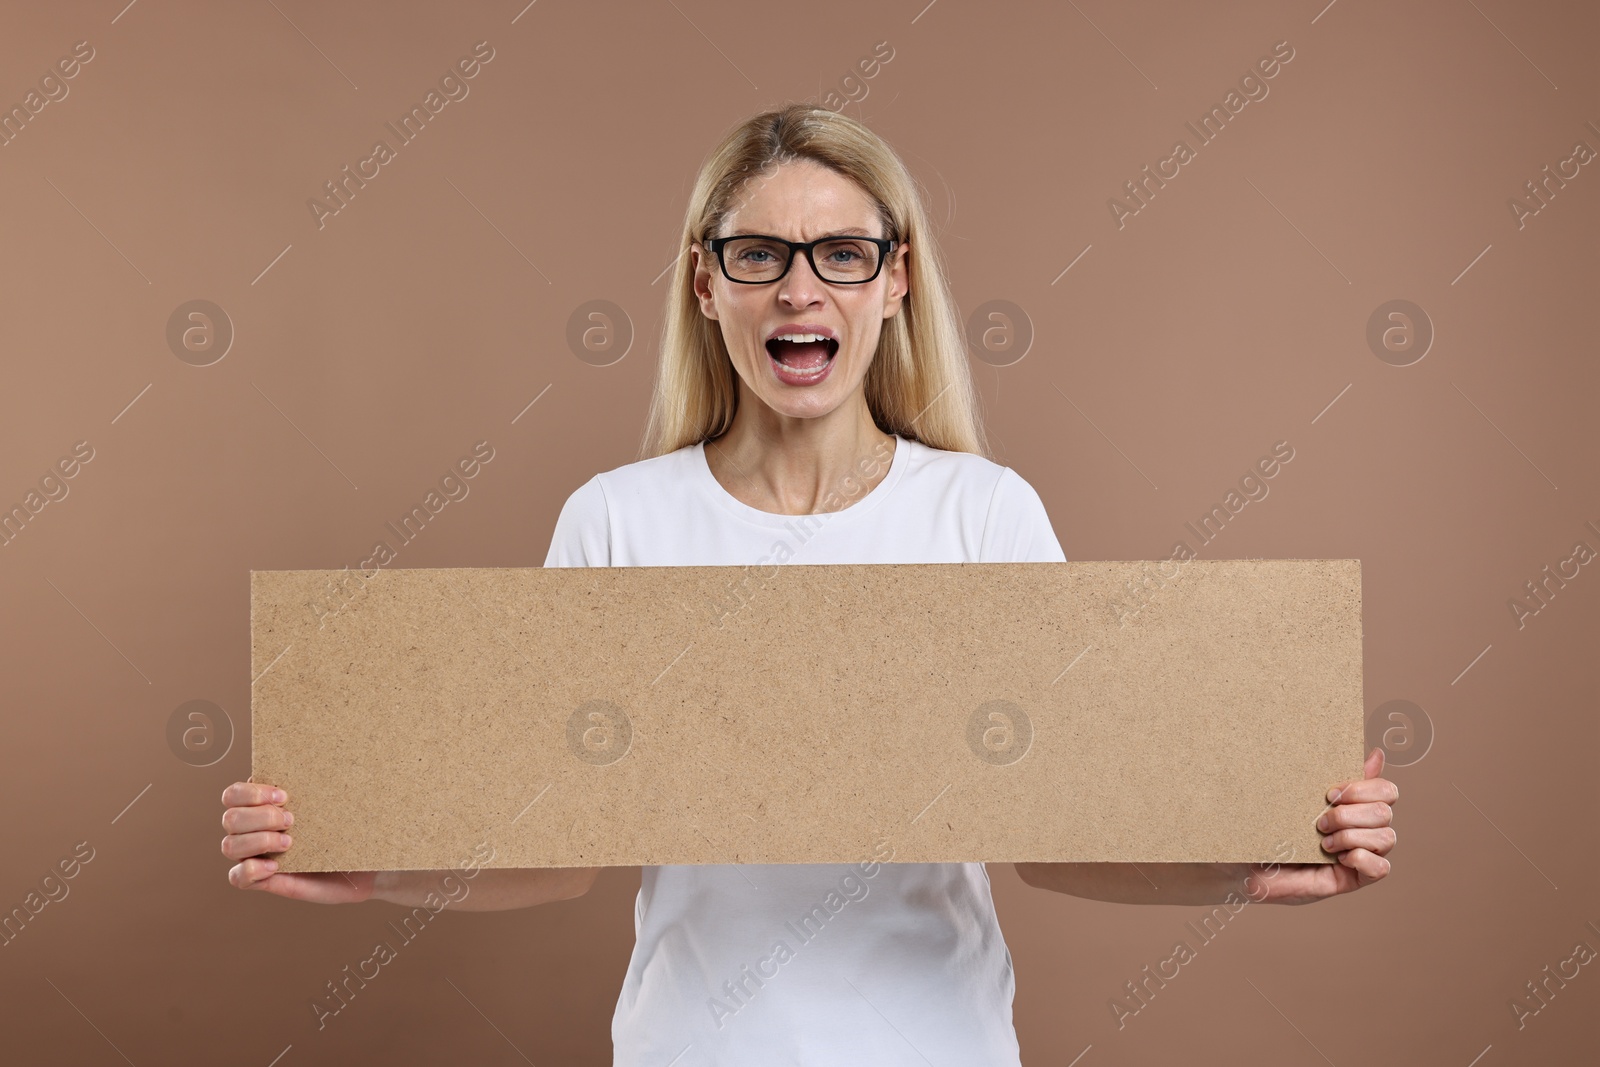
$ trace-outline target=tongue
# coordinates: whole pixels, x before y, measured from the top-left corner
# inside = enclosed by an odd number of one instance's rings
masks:
[[[802,343],[781,340],[770,343],[769,348],[775,359],[788,366],[800,369],[815,369],[827,362],[829,349],[828,342],[822,341]]]

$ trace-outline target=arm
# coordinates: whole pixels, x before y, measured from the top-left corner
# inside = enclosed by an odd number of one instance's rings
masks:
[[[1097,900],[1127,903],[1189,905],[1233,902],[1242,897],[1257,903],[1304,904],[1345,893],[1383,879],[1392,868],[1387,856],[1397,840],[1392,823],[1392,805],[1399,799],[1395,783],[1380,777],[1384,761],[1382,748],[1373,749],[1364,766],[1365,780],[1340,784],[1328,792],[1329,809],[1317,819],[1324,849],[1337,855],[1337,864],[1172,863],[1148,865],[1149,872],[1134,864],[1100,863],[1015,863],[1018,875],[1029,886]]]
[[[277,861],[268,856],[291,848],[294,815],[286,810],[287,793],[265,783],[237,782],[223,791],[223,854],[235,862],[227,877],[236,888],[261,890],[287,898],[320,903],[345,904],[375,899],[406,906],[453,907],[468,911],[506,910],[583,896],[593,885],[599,868],[548,868],[325,872],[279,872]],[[559,516],[544,566],[609,566],[609,510],[598,474],[570,495]]]
[[[1140,866],[1126,863],[1015,863],[1018,876],[1030,886],[1085,898],[1124,903],[1191,905],[1229,902],[1241,896],[1256,902],[1300,904],[1347,892],[1386,877],[1391,867],[1386,855],[1395,845],[1391,805],[1399,799],[1396,785],[1380,777],[1384,752],[1380,747],[1368,754],[1362,781],[1343,783],[1328,792],[1329,809],[1320,816],[1316,827],[1325,834],[1322,847],[1339,858],[1335,864],[1169,863]],[[1038,492],[1008,467],[996,482],[985,523],[979,559],[986,562],[1066,562]]]
[[[455,871],[376,871],[371,899],[412,907],[447,901],[450,908],[459,911],[497,911],[527,907],[559,900],[575,899],[587,893],[596,880],[599,867],[572,867],[568,868],[480,869],[470,877]]]
[[[1021,880],[1033,887],[1096,900],[1122,903],[1188,905],[1222,903],[1232,895],[1260,901],[1269,874],[1252,864],[1165,863],[1144,866],[1128,863],[1061,863],[1018,863],[1014,865]]]
[[[228,832],[221,842],[222,853],[236,862],[227,877],[236,888],[260,890],[292,899],[329,904],[349,904],[375,899],[410,907],[426,906],[435,911],[451,906],[468,911],[506,910],[583,896],[595,882],[599,867],[486,869],[476,865],[447,870],[320,872],[279,872],[277,862],[265,854],[285,852],[292,844],[293,815],[282,806],[289,800],[283,790],[264,784],[236,782],[223,791],[223,826]]]
[[[472,868],[472,872],[425,870],[376,872],[371,898],[410,907],[447,899],[449,907],[462,911],[490,911],[507,910],[580,897],[587,893],[597,878],[599,867],[487,869]],[[558,516],[544,566],[609,566],[609,512],[602,485],[596,475],[569,496]]]

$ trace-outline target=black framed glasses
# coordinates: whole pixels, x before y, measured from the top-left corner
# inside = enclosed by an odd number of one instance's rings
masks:
[[[805,243],[793,242],[775,236],[747,234],[705,239],[705,245],[716,255],[723,274],[730,281],[743,284],[764,284],[779,280],[788,273],[795,252],[804,252],[816,277],[833,284],[863,284],[876,278],[890,252],[897,243],[894,239],[859,236],[828,237]]]

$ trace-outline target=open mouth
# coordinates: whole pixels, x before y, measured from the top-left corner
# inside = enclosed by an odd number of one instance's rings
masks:
[[[775,338],[766,342],[766,348],[771,358],[793,373],[801,375],[820,373],[837,353],[839,345],[837,340],[813,334],[797,336],[813,339],[795,340]]]

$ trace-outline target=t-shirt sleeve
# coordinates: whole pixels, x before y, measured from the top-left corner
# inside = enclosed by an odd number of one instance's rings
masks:
[[[1066,558],[1054,531],[1042,501],[1032,486],[1008,466],[1003,469],[992,496],[980,549],[980,562],[1065,562]]]
[[[597,475],[569,495],[557,519],[544,567],[593,567],[610,566],[610,542],[609,509],[604,490]]]

